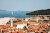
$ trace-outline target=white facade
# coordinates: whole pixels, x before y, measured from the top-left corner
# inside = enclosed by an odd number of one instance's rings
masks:
[[[13,20],[11,18],[11,27],[13,27]]]
[[[6,25],[7,21],[8,23],[11,18],[7,17],[6,17],[4,18],[0,18],[0,25]]]
[[[22,29],[24,29],[22,28],[28,24],[19,24],[18,23],[17,28]]]
[[[25,17],[25,21],[28,21],[27,17],[26,19]]]

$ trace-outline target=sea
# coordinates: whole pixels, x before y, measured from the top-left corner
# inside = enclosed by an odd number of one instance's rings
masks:
[[[32,11],[13,11],[13,16],[11,13],[12,11],[0,11],[0,18],[9,17],[20,18],[25,18],[36,17],[34,16],[29,16],[31,15],[27,16],[26,17],[26,13],[30,13]]]

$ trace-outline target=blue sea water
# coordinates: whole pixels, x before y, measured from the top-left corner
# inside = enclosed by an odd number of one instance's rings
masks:
[[[33,17],[35,16],[26,16],[26,13],[32,12],[30,11],[13,11],[13,15],[11,15],[11,11],[0,11],[0,18],[7,17],[11,17],[20,18],[24,18]]]

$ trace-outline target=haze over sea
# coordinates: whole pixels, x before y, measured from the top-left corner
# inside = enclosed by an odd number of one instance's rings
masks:
[[[6,17],[10,17],[19,18],[24,18],[33,17],[35,16],[26,16],[26,13],[32,12],[30,11],[13,11],[13,16],[11,15],[11,11],[0,11],[0,18]]]
[[[10,17],[21,18],[25,18],[28,17],[26,18],[31,17],[35,17],[33,16],[26,16],[25,14],[30,12],[33,11],[45,9],[50,9],[50,0],[0,0],[0,11],[1,9],[0,14],[0,18],[6,17]],[[13,15],[12,17],[11,12],[13,9]],[[8,10],[6,11],[1,11],[3,10]],[[19,9],[20,11],[18,11]],[[21,11],[21,10],[22,10],[23,11]]]

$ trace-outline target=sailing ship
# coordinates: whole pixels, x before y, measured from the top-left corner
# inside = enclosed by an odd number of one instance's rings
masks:
[[[11,15],[13,15],[13,11],[11,11]]]

